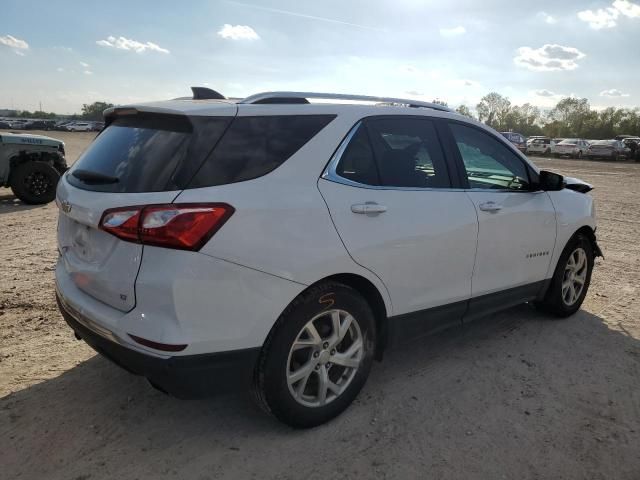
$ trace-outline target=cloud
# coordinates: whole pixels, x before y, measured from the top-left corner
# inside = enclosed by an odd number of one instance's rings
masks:
[[[480,86],[479,82],[473,80],[465,79],[461,79],[463,80],[459,80],[459,82],[462,86],[469,87],[478,87]]]
[[[640,18],[640,5],[639,5],[627,0],[615,0],[613,3],[613,7],[618,10],[621,14],[630,18]]]
[[[251,41],[260,39],[259,35],[255,31],[253,28],[247,25],[236,25],[224,24],[223,26],[217,33],[219,36],[225,39],[238,40],[247,40]]]
[[[440,33],[442,36],[449,37],[461,35],[465,33],[466,33],[466,31],[465,27],[461,26],[455,26],[457,27],[449,28],[442,28],[440,29]]]
[[[82,72],[86,75],[92,75],[93,73],[93,72],[89,70],[85,70]]]
[[[26,41],[19,39],[10,35],[0,36],[0,44],[4,45],[10,48],[25,50],[29,49],[29,45]]]
[[[607,7],[606,9],[599,9],[595,11],[591,10],[587,10],[578,12],[578,18],[583,21],[588,23],[591,28],[596,30],[615,27],[617,18],[619,17],[620,13],[616,8]]]
[[[634,3],[628,0],[615,0],[611,7],[607,7],[603,9],[593,10],[586,10],[578,12],[578,18],[583,21],[588,23],[591,28],[597,30],[607,28],[612,28],[617,25],[617,21],[621,15],[631,18],[640,18],[640,5]]]
[[[59,66],[56,70],[59,72],[64,72],[64,68],[60,67]]]
[[[25,56],[25,53],[22,51],[18,50],[14,50],[14,53],[19,56]]]
[[[537,16],[541,18],[545,23],[550,24],[555,24],[557,23],[557,19],[551,15],[543,11],[537,13]]]
[[[90,66],[88,63],[84,62],[80,61],[82,62],[79,62],[82,67],[87,68]]]
[[[404,93],[411,96],[424,96],[424,93],[419,91],[413,90],[409,90]]]
[[[535,90],[534,93],[536,96],[547,97],[552,97],[557,96],[557,94],[546,89],[538,89],[540,90]]]
[[[614,88],[614,89],[605,90],[600,93],[600,96],[605,97],[628,97],[629,95],[628,93],[624,93],[619,90]]]
[[[546,44],[537,49],[529,47],[519,47],[518,54],[513,60],[516,65],[536,71],[558,71],[575,70],[579,66],[577,61],[587,56],[576,48],[563,46],[555,44]]]
[[[95,41],[98,45],[122,50],[133,51],[137,53],[143,53],[147,51],[153,51],[166,54],[170,54],[170,51],[154,43],[150,42],[143,43],[135,40],[125,38],[121,36],[117,38],[113,36],[109,36],[106,40],[101,40]]]

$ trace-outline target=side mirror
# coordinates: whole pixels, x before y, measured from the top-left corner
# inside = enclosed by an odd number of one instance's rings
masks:
[[[565,186],[564,176],[548,171],[542,170],[539,174],[539,188],[544,191],[557,191],[562,190]]]

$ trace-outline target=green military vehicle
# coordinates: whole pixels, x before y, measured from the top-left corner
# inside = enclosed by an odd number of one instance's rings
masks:
[[[64,142],[46,136],[0,132],[0,186],[11,188],[16,197],[28,204],[42,204],[47,203],[55,199],[57,182],[67,168],[65,157]]]

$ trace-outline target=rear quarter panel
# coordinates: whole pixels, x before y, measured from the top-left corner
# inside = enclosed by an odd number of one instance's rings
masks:
[[[392,315],[392,306],[386,287],[375,274],[355,263],[346,250],[334,226],[325,203],[317,187],[317,182],[331,156],[348,131],[361,117],[357,108],[345,115],[340,115],[331,122],[309,142],[277,169],[260,178],[228,185],[186,190],[179,195],[175,202],[225,202],[235,207],[235,213],[201,250],[204,254],[258,270],[305,285],[309,285],[334,274],[350,273],[362,276],[375,285],[383,298],[388,314]],[[300,114],[296,106],[256,105],[249,109],[239,111],[239,115],[257,115]],[[315,109],[313,114],[335,114],[335,105],[324,112],[321,106]]]

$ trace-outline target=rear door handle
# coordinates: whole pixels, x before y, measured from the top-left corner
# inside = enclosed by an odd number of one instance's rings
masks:
[[[355,204],[351,206],[351,210],[353,213],[360,214],[374,215],[386,212],[388,207],[381,205],[374,202],[368,202],[364,204]]]
[[[488,201],[483,203],[479,204],[479,209],[483,211],[492,212],[496,212],[502,209],[502,206],[493,201]]]

